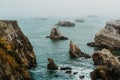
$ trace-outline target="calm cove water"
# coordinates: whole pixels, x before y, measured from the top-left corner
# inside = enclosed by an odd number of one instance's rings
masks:
[[[69,40],[57,41],[53,41],[48,38],[44,38],[50,34],[51,27],[52,28],[58,21],[63,20],[70,20],[75,21],[76,18],[48,18],[47,20],[35,19],[36,18],[25,19],[19,18],[21,19],[17,19],[20,27],[25,34],[29,39],[32,45],[33,45],[37,60],[37,67],[30,70],[31,75],[33,80],[80,80],[79,76],[82,75],[83,75],[86,77],[82,80],[91,80],[89,74],[94,68],[93,62],[91,58],[89,59],[79,58],[75,59],[71,59],[68,52],[69,50],[69,43],[71,39],[75,44],[77,44],[82,51],[91,55],[94,53],[95,49],[92,47],[87,46],[86,43],[89,42],[93,41],[95,33],[99,31],[102,27],[104,27],[106,20],[101,18],[91,18],[85,17],[85,23],[79,23],[75,22],[76,26],[74,27],[59,27],[61,32],[66,36],[70,39]],[[69,66],[69,67],[73,68],[71,74],[66,74],[65,71],[51,71],[47,70],[47,65],[48,63],[47,58],[49,57],[53,58],[56,64],[60,67],[65,67]],[[78,72],[78,74],[77,75],[73,75],[74,72]]]

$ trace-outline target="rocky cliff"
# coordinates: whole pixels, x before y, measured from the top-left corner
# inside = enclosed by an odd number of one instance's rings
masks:
[[[89,45],[98,47],[102,47],[114,49],[120,49],[120,20],[113,20],[115,21],[110,21],[106,23],[105,27],[102,29],[97,33],[96,34],[94,40],[95,40],[94,44],[93,42],[88,44]]]
[[[35,66],[36,64],[36,60],[32,45],[31,44],[28,39],[23,33],[19,27],[17,23],[17,21],[9,20],[0,20],[0,79],[3,80],[29,80],[31,79],[29,74],[28,69]]]

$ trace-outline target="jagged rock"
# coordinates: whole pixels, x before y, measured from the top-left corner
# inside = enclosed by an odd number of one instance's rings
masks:
[[[55,61],[51,58],[48,58],[48,62],[49,62],[47,66],[47,69],[52,70],[58,70],[58,66],[53,62]]]
[[[93,61],[95,65],[99,65],[94,71],[90,73],[91,79],[94,80],[100,79],[105,80],[120,80],[120,63],[117,57],[113,56],[112,54],[109,50],[103,49],[102,51],[98,51],[94,53],[92,57],[93,59]]]
[[[86,58],[90,58],[90,56],[89,55],[82,52],[77,45],[75,45],[71,40],[70,42],[70,46],[69,53],[72,59],[73,58],[83,57]]]
[[[94,39],[95,41],[93,45],[90,46],[94,46],[107,48],[114,49],[120,49],[120,20],[113,20],[115,21],[110,21],[106,23],[106,26],[97,33],[96,34]]]
[[[19,27],[17,23],[17,21],[9,20],[0,20],[0,79],[3,80],[31,80],[30,75],[28,69],[29,68],[36,66],[36,60],[32,45],[31,44],[28,39],[23,33]]]
[[[70,21],[60,21],[55,25],[62,26],[71,26],[69,27],[75,26],[75,23]]]
[[[61,32],[60,32],[58,27],[56,26],[51,29],[51,33],[49,37],[47,35],[47,38],[49,38],[53,40],[67,40],[68,38],[62,35]]]
[[[72,70],[72,68],[70,67],[61,67],[60,70]]]

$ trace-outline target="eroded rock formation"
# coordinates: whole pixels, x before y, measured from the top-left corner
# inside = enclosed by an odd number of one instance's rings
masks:
[[[58,70],[58,66],[57,66],[52,58],[48,58],[48,62],[49,62],[47,66],[47,69],[52,70]]]
[[[97,33],[96,34],[94,40],[96,41],[93,43],[89,43],[88,45],[97,47],[101,47],[113,49],[120,49],[120,20],[113,20],[115,21],[110,21],[106,23],[105,27],[102,29]]]
[[[91,77],[92,80],[99,80],[97,79],[106,80],[120,80],[120,63],[117,57],[113,56],[111,52],[109,50],[103,49],[102,51],[98,51],[94,53],[92,57],[93,59],[94,64],[99,66],[94,70],[94,71],[90,73]]]
[[[32,45],[30,43],[28,39],[22,32],[17,23],[17,21],[7,20],[0,20],[0,79],[3,80],[31,80],[31,78],[29,74],[28,68],[34,67],[36,64],[36,60]]]
[[[79,57],[90,58],[90,56],[89,55],[82,52],[77,45],[75,45],[71,40],[70,42],[70,46],[69,53],[71,58],[78,58]]]
[[[75,26],[75,23],[70,21],[60,21],[55,25],[62,26],[71,26],[69,27]]]
[[[53,40],[67,40],[68,38],[62,35],[61,32],[60,32],[58,27],[56,26],[52,28],[51,31],[49,38]],[[47,35],[47,37],[48,37],[48,36]]]

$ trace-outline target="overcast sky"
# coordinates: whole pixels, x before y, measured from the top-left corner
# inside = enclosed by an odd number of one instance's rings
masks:
[[[119,18],[120,14],[120,0],[0,0],[0,16],[9,16],[7,17],[12,16],[17,16],[21,17],[23,16],[30,17],[30,16],[32,17],[37,16],[35,17],[40,16],[62,16],[60,17],[67,16],[75,16],[90,15],[107,16],[118,16]]]

